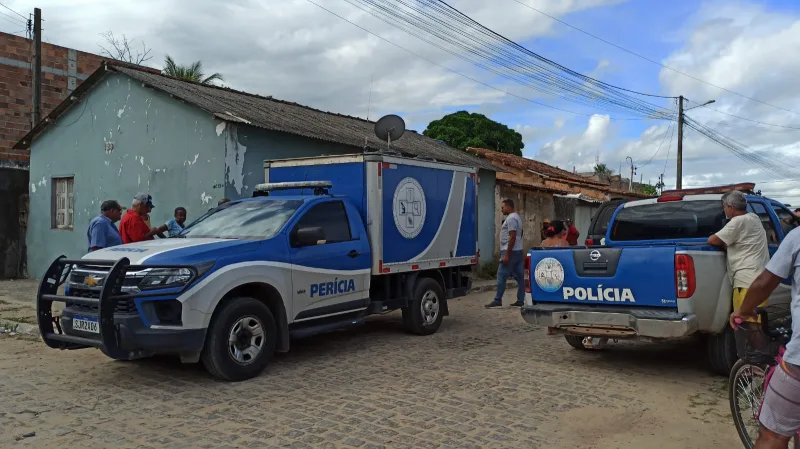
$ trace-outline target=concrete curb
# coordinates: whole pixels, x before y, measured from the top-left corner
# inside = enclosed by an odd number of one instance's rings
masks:
[[[18,334],[34,336],[39,336],[39,331],[38,326],[30,325],[32,324],[22,323],[0,319],[0,334]]]

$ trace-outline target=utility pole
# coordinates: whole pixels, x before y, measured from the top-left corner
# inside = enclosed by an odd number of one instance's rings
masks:
[[[629,156],[627,157],[626,158],[626,163],[629,159],[630,161],[630,173],[628,191],[632,191],[633,190],[632,186],[633,182],[633,178],[635,174],[635,168],[636,168],[633,163],[633,159]]]
[[[42,21],[40,8],[34,8],[34,49],[33,78],[33,99],[32,122],[32,127],[34,127],[41,121],[41,90],[42,74],[41,65],[42,61],[41,54],[41,46],[42,30],[41,23]]]
[[[676,171],[677,175],[676,185],[676,189],[682,189],[682,162],[683,150],[682,146],[683,140],[684,107],[684,97],[679,95],[678,114],[678,130],[677,153],[677,167]]]

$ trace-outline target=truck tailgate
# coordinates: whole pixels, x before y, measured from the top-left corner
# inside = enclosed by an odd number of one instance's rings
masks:
[[[642,307],[664,307],[677,308],[675,277],[675,246],[629,246],[616,248],[554,249],[531,250],[529,254],[532,299],[537,302],[550,303],[601,304],[608,306],[620,305]]]

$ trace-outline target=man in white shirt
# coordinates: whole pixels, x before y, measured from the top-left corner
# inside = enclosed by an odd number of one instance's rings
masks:
[[[731,191],[722,196],[722,200],[724,212],[729,221],[720,231],[709,237],[708,243],[715,246],[725,248],[727,252],[727,269],[733,288],[733,311],[740,308],[750,286],[764,269],[769,260],[768,244],[765,230],[760,219],[756,214],[747,212],[747,200],[745,194],[739,191]],[[747,321],[756,321],[751,316]]]
[[[502,204],[501,211],[506,218],[501,226],[500,237],[500,260],[497,272],[497,288],[494,300],[485,306],[488,308],[502,307],[502,299],[508,278],[512,277],[518,282],[517,301],[510,305],[520,307],[524,304],[525,289],[523,278],[523,265],[524,257],[522,241],[522,224],[521,217],[514,211],[514,202],[510,199],[505,199]]]

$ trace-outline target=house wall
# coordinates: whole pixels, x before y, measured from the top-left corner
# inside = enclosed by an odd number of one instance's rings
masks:
[[[224,124],[201,110],[173,99],[161,92],[145,87],[124,75],[111,73],[34,142],[31,151],[30,178],[30,215],[27,237],[29,275],[36,277],[41,276],[53,259],[62,254],[72,258],[79,258],[87,252],[86,229],[89,221],[99,214],[100,202],[109,199],[116,199],[124,206],[129,206],[136,192],[148,192],[153,195],[155,207],[150,217],[153,225],[164,223],[172,217],[174,207],[187,207],[189,221],[208,210],[224,192]],[[74,230],[51,230],[51,214],[53,177],[74,176]]]
[[[263,164],[265,160],[275,160],[279,159],[361,153],[360,148],[339,144],[283,133],[271,131],[246,125],[228,124],[224,131],[225,159],[225,195],[230,199],[246,198],[252,196],[253,190],[256,185],[264,182],[264,169]]]
[[[505,198],[514,201],[516,211],[522,219],[523,225],[523,250],[527,250],[533,247],[541,245],[541,236],[542,220],[547,219],[552,219],[559,217],[555,212],[555,207],[552,193],[520,188],[500,183],[496,186],[495,199],[497,206],[494,218],[498,230],[502,225],[504,218],[500,210],[500,205]],[[498,258],[500,249],[499,232],[497,232],[494,241],[493,254]]]
[[[29,150],[15,150],[11,148],[31,129],[32,115],[32,78],[31,63],[33,59],[33,40],[20,36],[0,32],[0,160],[8,160],[29,163]],[[42,77],[41,118],[45,117],[71,92],[101,64],[104,57],[42,42]]]

